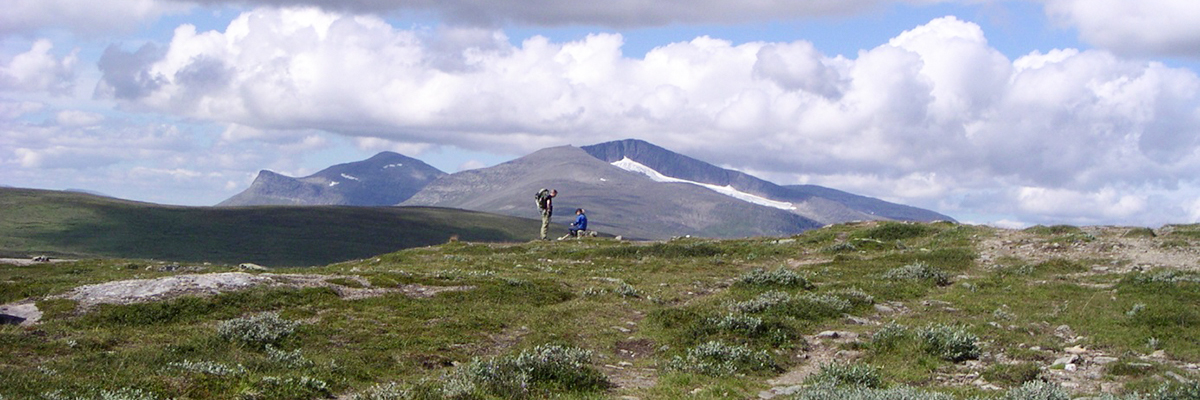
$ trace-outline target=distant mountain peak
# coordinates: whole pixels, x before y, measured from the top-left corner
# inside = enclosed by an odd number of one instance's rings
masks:
[[[365,160],[334,165],[306,177],[294,178],[263,169],[248,189],[219,204],[219,206],[273,205],[342,205],[375,206],[393,205],[406,200],[430,182],[446,174],[445,173],[417,159],[385,150]]]

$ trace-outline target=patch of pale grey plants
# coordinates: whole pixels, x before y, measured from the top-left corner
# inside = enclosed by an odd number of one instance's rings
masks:
[[[768,291],[746,301],[732,303],[729,307],[731,311],[743,313],[757,313],[776,308],[788,307],[807,308],[813,309],[819,313],[839,313],[848,311],[854,306],[851,302],[835,295],[807,293],[796,295],[781,291]]]
[[[918,262],[889,270],[882,275],[883,279],[890,280],[928,281],[939,286],[944,286],[950,283],[949,275],[940,269],[933,267],[921,262]]]
[[[782,267],[772,270],[768,270],[760,268],[750,271],[740,276],[737,280],[738,284],[753,286],[774,286],[794,288],[812,289],[816,286],[805,276],[796,272]]]
[[[207,361],[197,361],[186,360],[182,361],[168,363],[167,367],[195,373],[219,376],[229,376],[246,374],[247,370],[240,364],[234,366],[230,366],[225,364]]]
[[[978,358],[981,352],[978,336],[971,333],[963,326],[939,324],[931,324],[921,328],[915,329],[896,324],[889,324],[878,330],[871,338],[871,346],[882,351],[893,349],[910,340],[916,340],[925,352],[949,361],[956,362]]]
[[[835,362],[821,365],[820,370],[806,378],[805,383],[812,386],[851,386],[873,388],[880,388],[883,383],[882,377],[878,368],[862,363]]]
[[[434,391],[442,398],[472,398],[492,396],[501,396],[509,398],[523,398],[531,395],[533,387],[540,384],[553,383],[561,387],[576,390],[590,390],[607,388],[609,384],[606,377],[590,365],[591,351],[579,348],[555,345],[542,345],[513,355],[474,360],[457,368],[442,380],[440,388]],[[400,388],[394,388],[398,394]]]
[[[221,322],[218,326],[218,335],[224,339],[252,346],[264,346],[270,344],[276,344],[284,338],[293,334],[299,322],[283,319],[275,312],[266,312]]]
[[[766,351],[756,351],[744,345],[736,344],[728,344],[718,341],[710,341],[688,349],[685,356],[677,356],[667,363],[667,369],[713,376],[727,376],[746,372],[769,371],[776,371],[781,368],[774,362]]]

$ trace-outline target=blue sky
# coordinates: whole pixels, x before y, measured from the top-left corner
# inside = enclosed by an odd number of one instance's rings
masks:
[[[84,189],[124,198],[169,204],[212,205],[244,189],[261,168],[297,176],[392,149],[450,172],[497,164],[549,145],[582,145],[633,137],[783,184],[812,183],[932,209],[966,221],[1011,226],[1045,223],[1155,225],[1200,221],[1200,43],[1200,7],[1189,0],[886,1],[882,0],[738,2],[715,0],[681,2],[509,0],[392,1],[388,0],[117,0],[103,4],[73,0],[18,0],[0,20],[0,185],[54,189]]]

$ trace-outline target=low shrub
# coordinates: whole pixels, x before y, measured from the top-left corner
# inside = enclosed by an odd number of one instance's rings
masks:
[[[266,376],[261,379],[250,392],[243,393],[242,398],[257,399],[308,399],[320,397],[329,397],[331,393],[327,383],[321,380],[307,376],[293,377],[284,377]]]
[[[484,397],[488,395],[515,398],[528,397],[536,387],[548,385],[571,391],[592,391],[607,388],[609,383],[606,377],[590,365],[591,352],[583,349],[553,345],[541,345],[518,354],[482,360],[476,360],[456,369],[446,378],[441,390],[443,396],[449,398]]]
[[[730,313],[718,318],[710,318],[706,323],[718,330],[728,332],[739,333],[748,336],[754,336],[760,332],[764,326],[761,318],[739,314]]]
[[[1036,225],[1035,226],[1024,229],[1024,232],[1040,235],[1048,236],[1051,235],[1061,235],[1083,233],[1082,229],[1069,225],[1054,225],[1050,226]]]
[[[389,382],[375,385],[362,392],[356,393],[349,396],[348,400],[405,400],[413,398],[413,393],[407,388],[395,382]]]
[[[168,367],[196,373],[200,373],[210,375],[222,376],[241,375],[247,372],[245,368],[239,364],[235,366],[231,367],[227,365],[219,363],[204,361],[194,362],[189,360],[185,360],[180,362],[172,362],[167,364]]]
[[[1132,228],[1125,232],[1122,236],[1126,238],[1152,238],[1157,236],[1153,229],[1145,227],[1135,227],[1137,228]]]
[[[761,268],[753,270],[744,274],[738,278],[737,283],[741,285],[750,286],[766,286],[796,288],[802,288],[808,290],[815,288],[815,285],[810,282],[805,276],[788,269],[782,267],[769,271]]]
[[[879,351],[886,351],[904,347],[905,343],[919,342],[920,347],[925,353],[936,356],[945,360],[955,362],[978,358],[980,354],[977,336],[968,332],[962,326],[950,326],[941,324],[931,325],[915,330],[896,324],[888,324],[875,333],[870,342],[870,346]]]
[[[791,399],[798,400],[955,400],[953,396],[935,392],[924,392],[911,387],[905,386],[883,389],[855,386],[816,385],[805,389]]]
[[[753,313],[773,312],[801,319],[812,320],[838,316],[852,309],[852,303],[839,297],[826,294],[815,294],[807,293],[799,295],[792,295],[786,292],[776,291],[769,291],[761,294],[753,299],[731,304],[729,308],[734,312]]]
[[[904,341],[912,337],[910,330],[906,326],[893,323],[884,326],[873,334],[870,341],[870,346],[879,350],[890,350],[896,348]]]
[[[669,369],[712,376],[725,376],[746,372],[781,371],[779,365],[772,360],[766,351],[755,351],[744,345],[731,345],[716,341],[710,341],[689,349],[684,357],[676,356],[667,365]]]
[[[854,252],[858,251],[858,248],[852,244],[848,242],[841,242],[843,243],[838,243],[825,247],[821,249],[822,252],[831,253],[845,253]]]
[[[1008,390],[998,398],[1004,400],[1069,400],[1070,396],[1068,392],[1058,385],[1037,380],[1034,380],[1017,387]]]
[[[883,241],[895,241],[925,236],[936,232],[937,229],[923,224],[896,222],[888,222],[862,232],[862,235],[867,238]]]
[[[827,294],[844,299],[850,302],[852,306],[856,306],[871,305],[875,303],[874,297],[857,288],[846,288],[842,289],[839,289],[828,292]]]
[[[313,365],[313,362],[304,357],[301,350],[297,349],[292,351],[287,351],[278,349],[268,344],[265,348],[268,357],[271,361],[287,368],[303,368]]]
[[[218,335],[225,339],[252,346],[264,346],[270,344],[276,344],[284,338],[293,334],[299,322],[282,319],[277,313],[267,312],[221,322],[218,326]]]
[[[869,365],[858,363],[851,363],[836,362],[822,365],[820,370],[806,379],[806,383],[810,385],[853,386],[871,388],[878,388],[882,386],[882,379],[878,368]]]
[[[898,280],[925,281],[933,283],[939,286],[944,286],[950,284],[949,275],[943,271],[937,268],[929,266],[921,262],[918,262],[889,270],[883,274],[883,278],[887,280]]]
[[[950,326],[940,324],[928,326],[919,330],[917,334],[923,341],[926,351],[949,361],[956,362],[978,358],[980,354],[980,349],[978,345],[978,337],[960,326]]]

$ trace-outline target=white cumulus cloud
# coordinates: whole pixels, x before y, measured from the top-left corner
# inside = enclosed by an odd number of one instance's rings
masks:
[[[261,130],[320,130],[353,137],[360,146],[379,148],[397,142],[516,154],[565,143],[581,145],[635,136],[716,163],[838,187],[855,186],[862,193],[947,210],[968,210],[988,193],[1021,202],[1015,211],[1073,218],[1150,219],[1151,199],[1137,196],[1137,190],[1191,188],[1200,169],[1200,79],[1193,71],[1132,59],[1102,50],[1048,49],[1011,60],[992,47],[978,25],[952,17],[939,18],[850,57],[825,55],[808,42],[736,44],[708,36],[661,46],[636,59],[623,55],[621,35],[599,34],[562,44],[535,36],[513,46],[502,32],[447,28],[432,31],[399,29],[378,18],[309,9],[263,9],[243,13],[223,31],[200,32],[187,24],[178,28],[170,43],[128,51],[111,47],[101,65],[104,77],[96,92],[132,108],[160,111]],[[1092,205],[1076,212],[1065,208],[1072,200]]]
[[[14,90],[32,92],[48,92],[56,94],[64,94],[73,88],[79,49],[74,49],[68,54],[60,57],[50,53],[54,46],[50,40],[41,39],[34,42],[29,51],[15,55],[6,65],[0,65],[0,88]]]
[[[4,4],[4,12],[0,13],[0,35],[33,32],[48,28],[68,30],[82,34],[95,34],[103,32],[132,30],[144,21],[151,21],[165,14],[190,8],[190,4],[156,0],[117,0],[95,1],[61,0],[6,0]]]
[[[1078,29],[1082,39],[1092,44],[1124,54],[1144,55],[1149,54],[1162,54],[1200,57],[1200,6],[1193,0],[1044,0],[1047,13],[1063,22]]]

